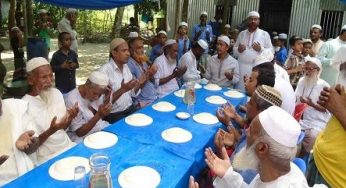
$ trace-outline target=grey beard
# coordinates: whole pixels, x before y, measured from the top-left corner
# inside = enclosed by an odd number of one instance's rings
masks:
[[[172,57],[167,56],[169,57],[166,59],[168,59],[168,63],[171,64],[176,64],[176,60],[171,58]]]
[[[303,81],[305,89],[306,88],[311,88],[316,85],[317,82],[319,78],[317,74],[311,76],[310,77],[304,76]]]
[[[259,159],[256,154],[255,151],[255,147],[256,143],[254,143],[248,148],[245,147],[240,150],[237,154],[236,153],[232,162],[232,166],[237,170],[242,170],[251,169],[258,170],[259,164]]]

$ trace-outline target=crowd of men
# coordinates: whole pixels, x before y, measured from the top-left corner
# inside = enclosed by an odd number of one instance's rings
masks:
[[[277,34],[272,37],[265,31],[259,28],[260,14],[253,10],[247,17],[248,28],[239,33],[233,30],[227,25],[219,36],[214,30],[215,24],[207,24],[208,14],[204,11],[200,17],[200,24],[194,25],[191,37],[188,37],[188,26],[186,22],[179,24],[177,39],[168,39],[165,30],[157,33],[157,43],[153,47],[149,58],[145,55],[144,40],[136,33],[132,31],[127,39],[117,38],[112,40],[109,46],[109,61],[91,73],[85,84],[63,90],[71,76],[71,72],[78,68],[78,60],[66,61],[49,61],[41,57],[31,59],[26,63],[27,79],[31,90],[21,99],[1,99],[0,114],[0,132],[2,139],[0,147],[0,185],[3,185],[82,141],[87,135],[99,131],[138,110],[179,89],[182,84],[189,82],[198,82],[203,78],[222,87],[234,88],[244,92],[251,99],[241,110],[245,112],[245,116],[238,113],[235,107],[229,104],[224,105],[216,112],[217,118],[226,126],[215,134],[215,151],[208,147],[205,152],[206,163],[216,178],[212,184],[216,187],[299,187],[318,186],[345,187],[346,162],[343,158],[346,150],[342,144],[346,139],[346,95],[345,91],[346,73],[346,25],[342,27],[340,34],[337,38],[325,42],[321,40],[322,28],[318,25],[313,25],[310,30],[310,39],[304,39],[298,36],[291,36],[288,41],[291,51],[286,50],[287,34]],[[59,40],[61,57],[72,56],[76,52],[71,46],[75,39],[72,31],[60,31]],[[306,176],[302,172],[292,161],[296,157],[307,158],[310,154],[311,158]],[[53,72],[61,77],[56,90],[53,86]],[[70,11],[60,24],[60,28],[71,22]],[[190,188],[200,187],[191,176],[190,181]],[[58,72],[62,69],[70,71]]]

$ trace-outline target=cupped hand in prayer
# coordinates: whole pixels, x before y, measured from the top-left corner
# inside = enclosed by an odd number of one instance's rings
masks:
[[[138,87],[140,83],[139,82],[137,79],[131,79],[133,80],[128,81],[130,82],[124,83],[124,79],[123,81],[122,79],[121,88],[126,92],[133,89],[133,88]]]
[[[7,155],[1,155],[0,158],[0,166],[10,157]]]
[[[189,181],[189,188],[199,188],[199,184],[196,182],[195,181],[193,176],[190,176]]]
[[[32,136],[36,133],[32,130],[28,131],[27,131],[20,135],[18,139],[17,139],[15,144],[17,148],[18,149],[22,151],[23,151],[29,148],[29,147],[33,142],[34,137]]]
[[[260,52],[261,50],[261,44],[258,42],[254,42],[252,46],[252,47],[255,51]]]
[[[221,159],[217,156],[215,154],[212,150],[211,148],[206,148],[205,153],[206,158],[205,161],[210,169],[219,177],[222,178],[230,167],[231,167],[230,159],[229,158],[225,147],[222,147],[222,151],[221,155],[222,159]]]
[[[102,118],[108,115],[109,115],[110,112],[112,108],[112,104],[110,103],[104,103],[100,105],[98,109],[98,112]]]
[[[224,74],[227,79],[229,80],[233,80],[233,72],[225,72]]]
[[[246,50],[246,46],[242,44],[239,44],[238,48],[238,52],[241,53],[245,51]]]
[[[158,69],[158,67],[154,64],[155,65],[151,65],[148,71],[149,78],[152,78],[156,73]]]
[[[334,87],[330,88],[325,87],[321,92],[319,99],[319,100],[317,103],[325,108],[334,114],[339,111],[344,109],[346,105],[346,95],[344,86],[342,86],[339,84]]]
[[[186,66],[181,66],[183,67],[176,67],[173,72],[173,76],[176,77],[180,77],[186,72],[187,68]]]
[[[227,132],[221,129],[219,129],[214,138],[214,143],[219,151],[221,151],[223,146],[224,148],[225,146],[230,147],[234,145],[235,139],[234,135],[232,131]]]

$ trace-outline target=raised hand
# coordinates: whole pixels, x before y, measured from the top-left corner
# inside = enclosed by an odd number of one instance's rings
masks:
[[[112,104],[110,103],[104,103],[100,105],[98,109],[98,112],[102,118],[108,115],[109,115],[110,112],[112,108]]]
[[[225,72],[224,74],[227,79],[229,80],[233,80],[233,74],[235,73],[231,72]]]
[[[321,92],[321,94],[317,103],[322,106],[328,110],[333,114],[345,108],[346,104],[346,99],[345,88],[342,86],[338,84],[338,85],[332,88],[324,88]]]
[[[255,51],[260,52],[261,50],[261,44],[258,42],[254,42],[252,45],[252,47]]]
[[[20,135],[18,139],[17,139],[15,144],[17,148],[18,149],[22,151],[23,151],[29,148],[29,147],[33,142],[33,138],[34,138],[33,136],[35,132],[31,130],[29,131],[27,131]]]
[[[158,67],[154,64],[155,65],[151,65],[148,71],[147,71],[150,79],[151,78],[156,74],[156,73],[158,69]]]
[[[138,87],[139,83],[140,82],[136,79],[131,79],[133,80],[128,81],[130,82],[124,83],[124,80],[122,81],[121,88],[126,92],[133,89],[133,88]]]
[[[1,155],[0,158],[0,166],[10,157],[7,155]]]
[[[189,181],[189,188],[199,188],[199,186],[197,182],[196,183],[193,176],[190,176]]]
[[[219,177],[222,178],[230,167],[231,167],[231,164],[228,156],[225,147],[222,148],[222,153],[221,155],[222,159],[221,159],[215,155],[211,148],[206,148],[205,153],[206,158],[205,161],[210,169]]]
[[[183,67],[176,67],[173,72],[174,77],[180,77],[186,72],[187,68],[186,66],[181,66]]]
[[[239,44],[238,48],[238,52],[241,53],[245,51],[246,50],[246,46],[242,44]]]

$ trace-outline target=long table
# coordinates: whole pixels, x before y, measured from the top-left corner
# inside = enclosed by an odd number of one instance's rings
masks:
[[[118,137],[118,142],[113,146],[109,148],[98,150],[88,148],[82,143],[79,144],[67,151],[48,161],[6,185],[3,187],[75,187],[74,181],[59,181],[52,178],[48,173],[49,167],[56,161],[69,156],[79,156],[88,158],[95,153],[103,153],[109,156],[111,161],[110,173],[111,172],[113,187],[120,187],[118,180],[119,174],[125,169],[132,166],[142,165],[151,167],[158,171],[161,177],[159,187],[169,188],[170,187],[188,187],[188,179],[190,175],[197,176],[206,165],[204,161],[204,149],[213,145],[213,141],[214,135],[218,128],[222,127],[221,123],[210,125],[199,124],[191,118],[187,120],[181,120],[175,117],[175,113],[182,111],[186,111],[187,105],[183,103],[182,98],[177,97],[173,93],[158,101],[166,101],[171,103],[177,107],[173,112],[161,112],[154,110],[151,105],[142,109],[135,113],[143,113],[153,118],[153,123],[144,127],[128,126],[123,119],[103,130],[116,134]],[[235,106],[246,103],[246,97],[235,99],[227,97],[222,93],[228,89],[217,91],[210,91],[203,89],[196,89],[196,102],[194,106],[194,113],[207,112],[214,114],[219,106],[206,102],[205,98],[212,95],[218,95],[223,97]],[[179,127],[187,130],[191,132],[193,136],[191,140],[185,143],[177,144],[165,141],[161,136],[161,132],[172,127]]]

